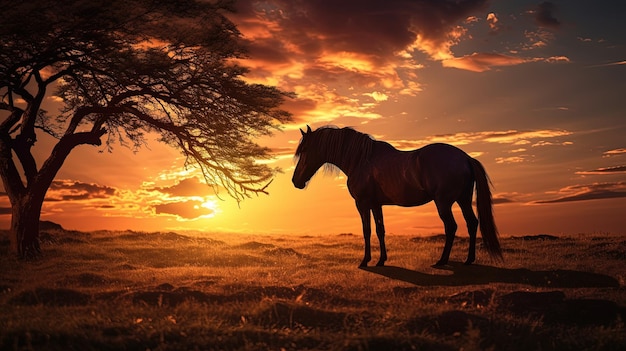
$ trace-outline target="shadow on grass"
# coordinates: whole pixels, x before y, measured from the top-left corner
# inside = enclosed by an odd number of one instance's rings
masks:
[[[566,270],[535,271],[527,269],[512,269],[473,264],[475,265],[465,265],[459,262],[450,262],[447,266],[436,267],[443,271],[451,272],[451,274],[430,274],[395,266],[371,267],[364,267],[363,270],[381,275],[389,278],[406,282],[420,286],[458,286],[497,283],[526,284],[539,287],[566,288],[599,287],[620,287],[619,282],[611,276],[589,272]]]

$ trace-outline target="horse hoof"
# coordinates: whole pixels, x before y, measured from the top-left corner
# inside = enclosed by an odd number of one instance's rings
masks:
[[[384,266],[385,261],[384,263],[384,261],[381,261],[377,262],[376,266],[380,267]]]
[[[365,262],[366,263],[362,263],[357,267],[362,268],[366,268],[367,267],[367,263]]]
[[[472,265],[474,262],[474,260],[467,260],[469,261],[465,261],[464,264],[465,265]]]

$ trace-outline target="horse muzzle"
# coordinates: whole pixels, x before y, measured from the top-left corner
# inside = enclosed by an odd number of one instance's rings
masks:
[[[304,189],[306,185],[306,182],[296,180],[295,178],[292,178],[292,182],[295,187],[299,189]]]

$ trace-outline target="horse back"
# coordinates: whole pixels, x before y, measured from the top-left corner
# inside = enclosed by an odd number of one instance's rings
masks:
[[[367,165],[363,165],[361,171],[348,179],[348,187],[353,197],[358,200],[366,198],[379,205],[418,206],[433,200],[424,189],[420,175],[419,159],[420,150],[406,151],[397,150],[388,143],[377,141],[373,149],[372,156]]]
[[[462,150],[452,145],[440,143],[425,146],[417,150],[418,154],[418,166],[420,174],[420,178],[425,189],[433,194],[446,190],[450,192],[473,182],[474,179],[470,161],[471,157]]]
[[[431,144],[416,150],[408,151],[401,151],[384,142],[376,142],[370,161],[367,165],[362,165],[361,169],[348,177],[348,188],[352,196],[358,201],[366,199],[380,205],[418,206],[439,198],[445,198],[456,199],[469,183],[473,182],[473,175],[469,161],[470,157],[463,151],[451,145],[445,144]]]

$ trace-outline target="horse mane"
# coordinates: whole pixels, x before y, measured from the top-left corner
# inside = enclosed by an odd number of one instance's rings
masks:
[[[307,134],[307,147],[323,155],[328,162],[337,162],[346,166],[348,172],[357,167],[361,167],[369,162],[372,151],[374,140],[370,135],[359,132],[349,127],[339,128],[335,126],[323,126],[311,133]],[[338,172],[338,168],[334,165],[330,163],[324,163],[324,171],[330,173],[334,173]],[[298,158],[302,151],[302,140],[296,151],[295,157]]]

